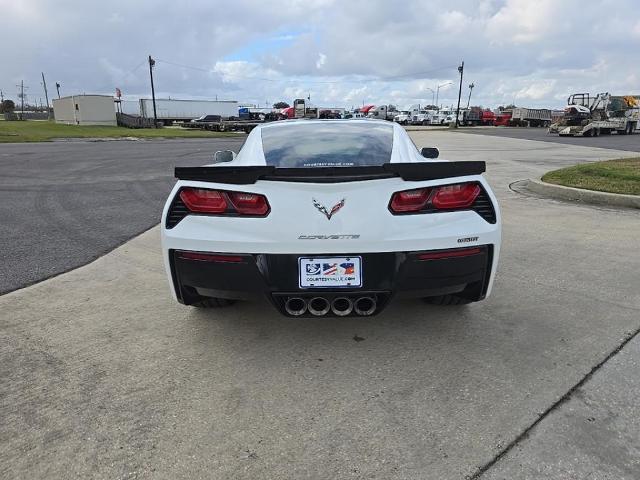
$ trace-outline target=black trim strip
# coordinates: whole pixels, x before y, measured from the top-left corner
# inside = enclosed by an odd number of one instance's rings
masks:
[[[288,168],[278,168],[274,166],[210,167],[175,167],[175,177],[182,180],[201,181],[232,184],[252,184],[259,180],[271,180],[314,183],[328,183],[357,181],[399,177],[406,181],[420,181],[481,174],[486,171],[486,164],[482,161],[460,161],[456,162],[432,162],[388,163],[378,166],[340,167]]]

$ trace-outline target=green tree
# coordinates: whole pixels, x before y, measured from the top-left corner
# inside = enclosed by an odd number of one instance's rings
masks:
[[[0,103],[0,113],[10,113],[14,111],[15,109],[15,104],[12,100],[8,99]]]
[[[274,104],[273,103],[273,108],[278,109],[289,108],[290,106],[287,102],[281,101]]]

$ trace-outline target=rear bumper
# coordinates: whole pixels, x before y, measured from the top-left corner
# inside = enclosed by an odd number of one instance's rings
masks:
[[[466,248],[405,252],[365,253],[346,253],[339,256],[361,256],[363,269],[362,286],[358,288],[300,288],[298,280],[298,254],[222,254],[218,257],[204,257],[200,259],[186,258],[182,250],[168,250],[171,275],[178,301],[185,304],[191,304],[208,297],[235,299],[267,298],[285,315],[284,302],[288,296],[307,298],[322,296],[330,299],[337,296],[372,295],[378,297],[377,313],[383,309],[392,297],[424,297],[455,293],[474,301],[483,299],[486,295],[490,282],[494,251],[493,244]],[[303,256],[324,257],[328,255],[310,254]]]

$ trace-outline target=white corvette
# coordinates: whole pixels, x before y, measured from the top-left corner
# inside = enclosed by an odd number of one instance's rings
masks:
[[[496,271],[501,238],[501,222],[497,201],[483,175],[485,162],[451,162],[435,160],[437,149],[425,148],[419,152],[403,128],[391,122],[370,120],[296,120],[270,123],[252,130],[237,156],[229,151],[217,152],[213,166],[176,168],[177,182],[168,199],[162,215],[162,242],[165,265],[174,297],[183,304],[204,307],[224,306],[238,299],[266,298],[282,313],[291,316],[356,315],[365,316],[379,313],[393,297],[421,297],[436,304],[459,304],[482,300],[490,294]]]

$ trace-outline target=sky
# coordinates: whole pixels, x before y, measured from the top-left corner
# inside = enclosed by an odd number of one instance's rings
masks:
[[[0,0],[1,45],[0,88],[6,97],[16,100],[17,84],[24,81],[28,101],[44,99],[41,72],[45,72],[50,98],[55,97],[55,82],[61,83],[61,95],[88,93],[113,94],[118,86],[126,99],[150,98],[148,54],[156,60],[154,75],[157,98],[228,99],[263,106],[310,96],[312,105],[353,108],[366,104],[394,104],[400,108],[433,102],[438,89],[438,104],[451,105],[457,101],[459,77],[457,66],[464,60],[463,106],[473,83],[471,104],[493,108],[514,102],[517,106],[562,108],[569,94],[579,92],[623,94],[640,94],[640,0],[287,0],[111,0]]]

